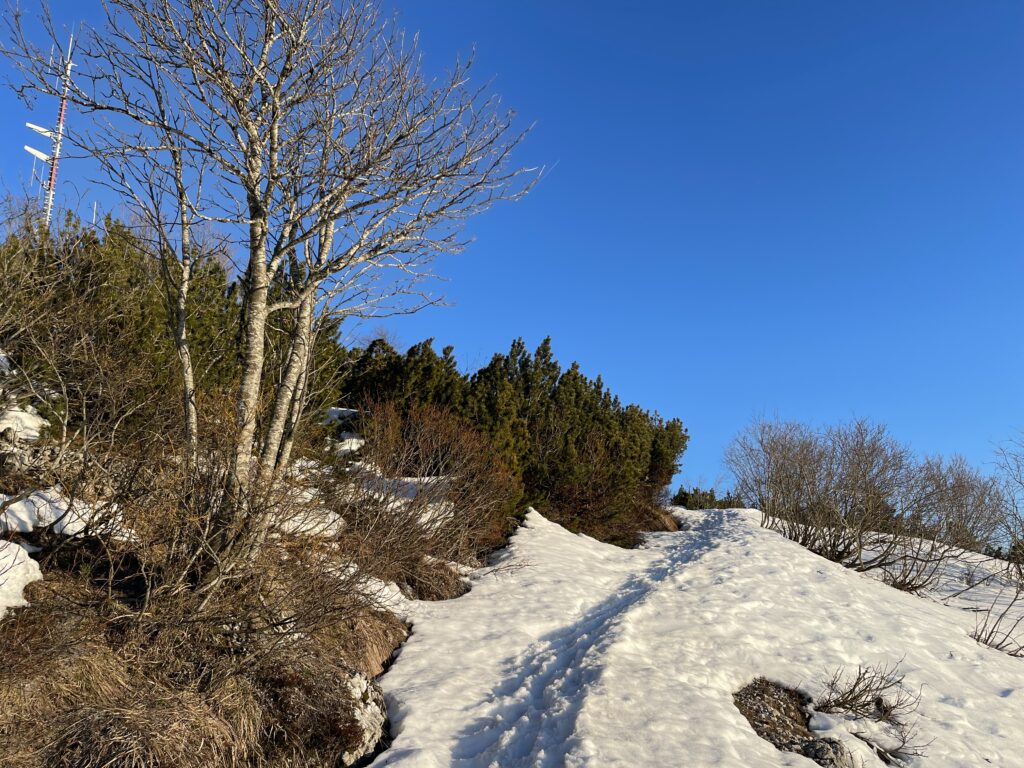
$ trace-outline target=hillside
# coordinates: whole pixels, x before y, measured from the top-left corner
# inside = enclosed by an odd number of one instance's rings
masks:
[[[733,693],[760,675],[817,696],[836,667],[897,663],[909,690],[920,693],[917,742],[925,745],[926,757],[910,758],[908,764],[939,767],[1024,766],[1024,731],[1019,724],[1024,684],[1024,662],[974,642],[975,614],[928,598],[910,595],[824,560],[759,525],[758,513],[740,510],[698,512],[676,511],[685,531],[652,535],[642,550],[622,550],[568,532],[533,511],[499,564],[474,575],[472,592],[454,601],[402,603],[415,628],[390,671],[381,678],[392,720],[394,745],[373,764],[381,766],[680,766],[813,766],[809,759],[777,749],[756,735],[733,703]],[[872,724],[819,715],[813,724],[847,745],[857,766],[883,765],[851,731],[862,731]]]

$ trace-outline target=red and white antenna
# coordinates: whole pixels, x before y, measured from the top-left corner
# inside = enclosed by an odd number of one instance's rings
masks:
[[[60,83],[61,94],[56,127],[52,130],[28,122],[25,126],[51,140],[52,146],[50,155],[26,145],[25,150],[49,167],[46,180],[39,179],[40,185],[46,192],[44,220],[48,230],[51,220],[55,193],[58,167],[64,131],[67,103],[71,80],[73,35],[69,41],[66,61],[64,63],[62,77]]]

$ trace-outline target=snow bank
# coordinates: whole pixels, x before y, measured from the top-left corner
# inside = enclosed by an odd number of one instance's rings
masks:
[[[22,499],[14,502],[0,515],[0,532],[28,533],[37,528],[52,526],[55,533],[72,536],[81,533],[98,514],[91,506],[78,502],[71,504],[55,489],[47,489],[34,492]],[[0,495],[0,504],[9,501],[12,497]]]
[[[324,422],[326,424],[348,423],[357,417],[359,413],[357,409],[337,407],[329,407],[326,411]]]
[[[814,766],[807,758],[779,751],[756,735],[733,704],[732,693],[760,674],[818,696],[825,678],[836,666],[901,662],[908,686],[921,690],[919,737],[933,743],[915,765],[933,767],[1024,766],[1024,662],[973,642],[974,617],[969,612],[904,593],[825,560],[759,525],[759,512],[732,510],[679,514],[690,530],[652,535],[645,549],[626,551],[571,534],[532,511],[501,565],[475,574],[473,591],[458,600],[409,606],[414,631],[392,669],[382,679],[395,731],[395,743],[374,765],[430,767],[623,766]],[[881,766],[876,758],[866,756],[864,766]],[[845,733],[832,719],[833,736]]]
[[[330,441],[335,451],[340,455],[346,455],[360,450],[365,444],[365,440],[356,432],[345,430]],[[323,424],[339,427],[352,426],[359,414],[358,409],[331,407],[327,409]]]

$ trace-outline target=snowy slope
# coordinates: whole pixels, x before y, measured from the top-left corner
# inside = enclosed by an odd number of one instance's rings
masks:
[[[758,525],[759,513],[734,510],[684,514],[691,530],[652,536],[646,549],[626,551],[571,534],[532,512],[497,570],[477,573],[472,592],[454,601],[407,605],[414,632],[391,670],[382,677],[397,738],[374,766],[444,766],[516,768],[522,766],[814,766],[809,759],[779,751],[756,735],[733,704],[732,693],[760,674],[818,695],[824,676],[837,666],[900,662],[908,684],[921,690],[920,737],[932,743],[917,765],[935,767],[1024,766],[1024,662],[975,643],[969,636],[976,623],[972,613],[898,591],[822,559]],[[863,765],[882,765],[872,756]]]

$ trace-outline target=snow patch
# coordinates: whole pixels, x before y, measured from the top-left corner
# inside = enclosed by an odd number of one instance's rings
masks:
[[[55,533],[72,536],[79,534],[96,518],[97,512],[93,507],[81,502],[70,503],[55,489],[34,491],[24,498],[14,501],[0,515],[0,532],[29,533],[36,529],[52,526]],[[0,505],[14,498],[0,494]]]
[[[37,440],[40,436],[42,429],[49,423],[43,418],[30,406],[23,407],[15,405],[11,405],[4,410],[0,410],[0,434],[8,429],[12,429],[15,441],[29,442]]]
[[[35,560],[31,559],[26,549],[13,542],[0,540],[0,619],[8,608],[19,607],[27,604],[23,596],[24,587],[31,582],[41,579],[40,570]]]

